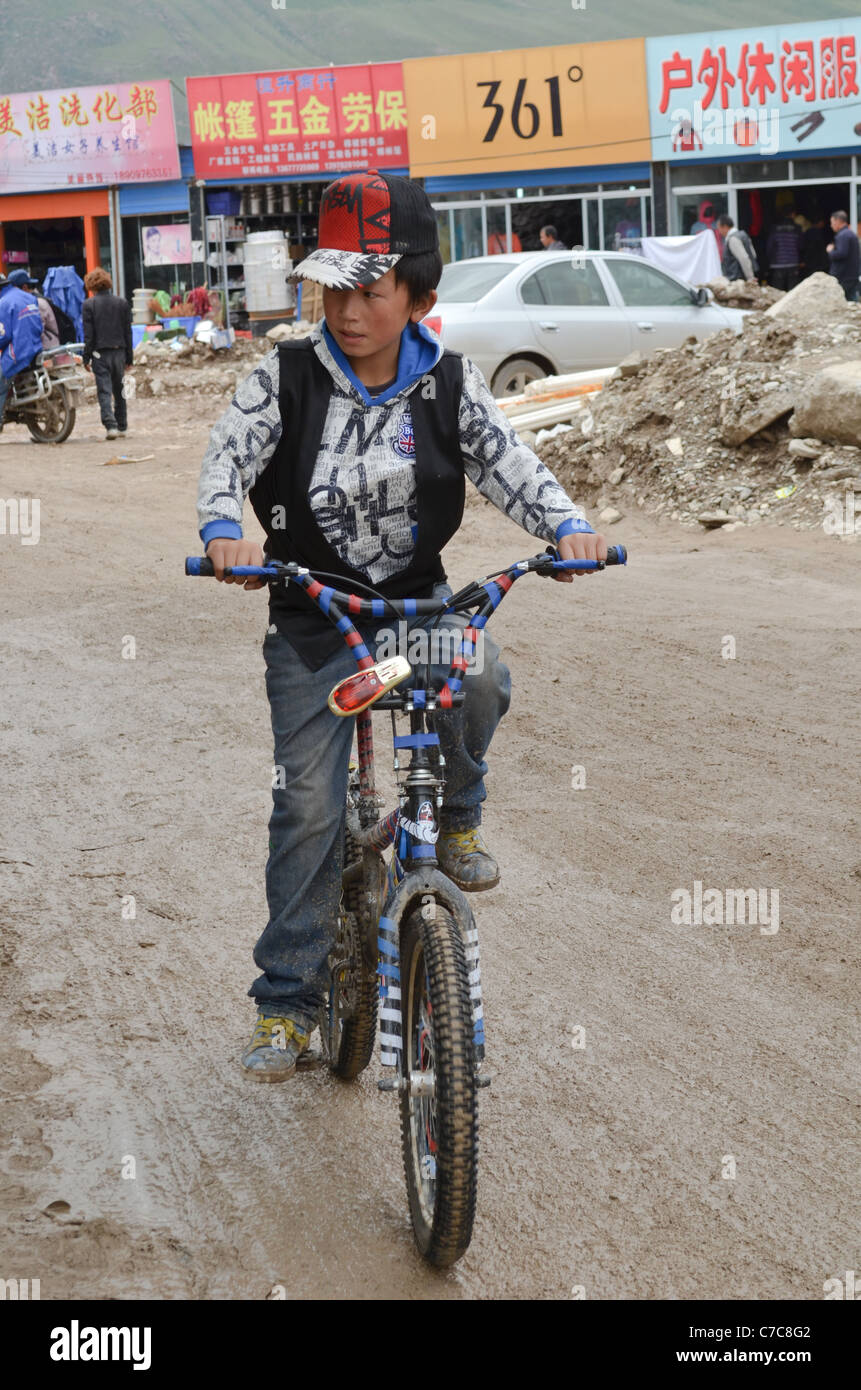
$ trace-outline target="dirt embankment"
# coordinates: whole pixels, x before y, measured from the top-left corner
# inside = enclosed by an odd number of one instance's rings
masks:
[[[800,529],[819,529],[830,517],[832,535],[839,529],[835,518],[855,513],[847,494],[861,493],[861,305],[847,303],[835,279],[816,274],[763,313],[751,313],[740,336],[729,330],[642,359],[635,353],[594,399],[584,422],[540,445],[539,455],[575,495],[585,498],[612,525],[636,507],[684,525],[759,526],[764,520]]]

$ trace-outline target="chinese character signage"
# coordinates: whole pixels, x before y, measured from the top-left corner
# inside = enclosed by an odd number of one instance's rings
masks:
[[[408,167],[407,121],[401,63],[376,64],[186,79],[195,172],[198,178],[226,179],[327,173],[369,167]]]
[[[469,174],[610,164],[649,158],[648,117],[644,39],[624,40],[407,60],[403,64],[409,119],[411,171],[414,176]]]
[[[0,193],[24,192],[180,178],[180,169],[169,81],[119,83],[8,95],[0,93]]]
[[[861,18],[664,37],[646,40],[652,155],[655,160],[690,160],[757,153],[764,156],[804,154],[811,150],[861,147],[861,99],[859,95],[859,61],[861,57]]]

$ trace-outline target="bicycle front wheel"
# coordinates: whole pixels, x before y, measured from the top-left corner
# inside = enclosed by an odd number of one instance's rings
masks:
[[[477,1093],[468,972],[462,936],[451,914],[436,903],[410,915],[402,930],[400,956],[402,995],[404,1087],[401,1092],[401,1130],[407,1189],[417,1245],[425,1258],[436,1266],[450,1266],[463,1255],[470,1243],[475,1213],[477,1180]]]

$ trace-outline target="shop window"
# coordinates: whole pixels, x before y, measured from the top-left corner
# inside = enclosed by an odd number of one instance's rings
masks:
[[[512,249],[526,251],[543,250],[539,235],[543,226],[550,225],[555,227],[559,238],[568,249],[583,243],[582,231],[581,200],[576,198],[567,200],[517,201],[511,204],[513,242]]]
[[[793,172],[794,180],[820,179],[838,179],[851,177],[851,160],[848,156],[843,158],[831,158],[793,159]]]
[[[633,260],[609,259],[604,261],[619,289],[626,307],[655,307],[690,306],[691,300],[688,290],[653,267]]]
[[[677,229],[675,235],[691,235],[710,227],[714,228],[717,216],[728,211],[726,190],[715,190],[709,194],[695,193],[676,195]]]
[[[604,226],[604,248],[610,250],[625,249],[625,244],[640,240],[644,233],[641,223],[641,206],[640,197],[638,193],[625,198],[602,198],[602,211]]]
[[[731,176],[734,184],[756,184],[764,182],[789,181],[789,167],[787,159],[774,161],[754,161],[737,163],[731,166]]]
[[[596,269],[591,261],[566,261],[560,260],[541,268],[527,279],[521,287],[521,298],[525,304],[577,307],[607,307],[608,301]]]
[[[727,179],[726,165],[712,164],[686,164],[670,167],[670,181],[672,187],[706,187],[717,184],[724,184]]]

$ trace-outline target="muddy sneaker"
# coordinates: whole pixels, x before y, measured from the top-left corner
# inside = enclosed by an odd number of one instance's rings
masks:
[[[283,1016],[265,1017],[259,1013],[250,1045],[241,1058],[241,1065],[247,1076],[254,1080],[264,1082],[279,1082],[290,1078],[296,1072],[297,1060],[308,1050],[309,1034],[300,1030],[293,1019]]]
[[[473,827],[463,831],[441,831],[437,847],[438,860],[443,871],[464,891],[482,891],[495,887],[500,881],[498,864],[490,854],[481,837],[478,827]]]
[[[106,432],[106,439],[109,440],[116,439],[118,436],[118,431],[115,429],[108,429]]]

